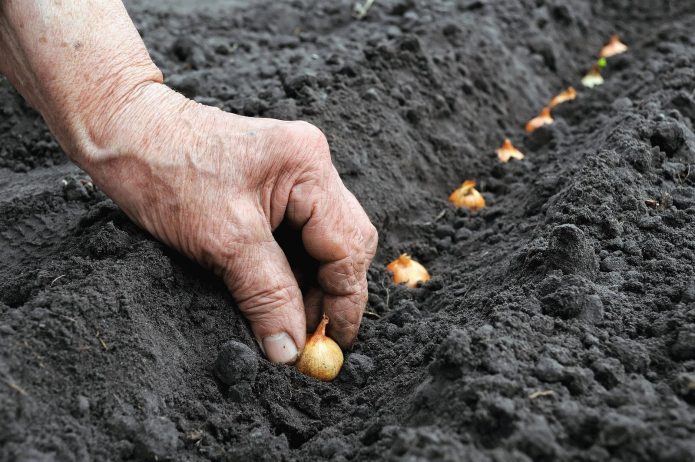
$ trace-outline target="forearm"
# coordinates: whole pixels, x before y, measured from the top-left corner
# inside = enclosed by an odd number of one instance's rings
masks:
[[[89,161],[89,157],[109,148],[103,141],[109,122],[144,85],[162,81],[161,73],[151,60],[139,35],[120,0],[76,0],[57,2],[53,0],[0,0],[0,69],[33,107],[39,111],[72,160],[83,166]]]

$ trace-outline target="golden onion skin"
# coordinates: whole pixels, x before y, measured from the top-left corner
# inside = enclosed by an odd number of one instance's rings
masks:
[[[485,200],[481,193],[475,189],[476,182],[472,180],[466,180],[460,187],[450,194],[448,199],[452,204],[458,208],[465,208],[473,212],[477,211],[485,207]]]
[[[534,118],[529,121],[526,125],[526,132],[531,133],[542,126],[548,124],[552,124],[554,121],[551,115],[550,107],[544,107],[540,114]]]
[[[328,319],[325,315],[313,335],[308,336],[305,346],[296,364],[296,368],[305,375],[327,382],[335,379],[341,370],[344,360],[342,351],[339,345],[333,340],[325,335],[325,328],[328,323]]]
[[[523,160],[525,156],[523,153],[514,147],[510,139],[506,138],[504,141],[502,147],[497,150],[498,159],[503,163],[507,163],[510,159],[515,158],[513,159]]]
[[[430,276],[426,269],[419,263],[411,259],[408,254],[403,254],[393,261],[386,267],[393,275],[393,281],[397,284],[404,284],[410,288],[416,288],[419,281],[420,282],[426,282],[430,280]]]

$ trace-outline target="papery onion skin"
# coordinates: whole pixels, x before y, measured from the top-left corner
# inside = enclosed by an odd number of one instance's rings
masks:
[[[540,114],[528,122],[525,127],[527,132],[531,133],[540,127],[544,125],[551,124],[553,123],[553,119],[551,115],[549,107],[544,107]]]
[[[335,379],[341,370],[344,361],[344,357],[340,346],[333,340],[325,334],[325,329],[329,321],[328,317],[324,315],[314,334],[307,337],[305,346],[296,364],[296,368],[305,375],[327,382]]]
[[[600,73],[598,66],[594,66],[582,79],[581,81],[584,86],[590,88],[604,84],[604,80]]]
[[[554,97],[551,101],[549,105],[551,109],[557,106],[562,103],[576,99],[576,90],[571,86],[564,91]]]
[[[393,273],[393,281],[397,284],[404,284],[410,288],[416,288],[419,281],[420,282],[426,282],[430,280],[430,276],[427,270],[419,263],[415,261],[407,254],[402,254],[395,260],[388,264],[386,268]]]
[[[514,147],[510,139],[505,139],[501,148],[497,149],[498,158],[502,163],[506,163],[512,158],[519,160],[523,160],[525,156],[523,153]]]
[[[625,52],[629,49],[625,44],[620,41],[618,35],[613,35],[610,40],[600,51],[599,56],[603,58],[608,58]]]
[[[485,200],[481,193],[475,189],[476,182],[472,180],[466,180],[460,187],[451,193],[448,199],[452,204],[458,208],[465,208],[474,212],[479,210],[485,207]]]

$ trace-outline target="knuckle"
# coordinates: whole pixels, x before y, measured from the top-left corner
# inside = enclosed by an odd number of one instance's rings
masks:
[[[308,122],[303,121],[293,122],[294,123],[295,136],[299,137],[300,145],[315,158],[326,159],[326,158],[330,159],[330,152],[327,139],[324,133],[316,126]]]
[[[292,123],[299,134],[300,134],[308,139],[319,140],[326,140],[325,136],[321,129],[314,125],[306,121],[297,121]]]
[[[349,256],[338,261],[324,265],[320,270],[319,276],[322,287],[328,292],[337,295],[350,295],[360,292],[360,281],[358,276],[360,271],[356,264],[355,260]]]
[[[378,231],[374,225],[370,223],[367,229],[367,234],[366,239],[368,244],[368,250],[370,254],[374,254],[377,248],[379,237]]]
[[[241,310],[250,321],[255,321],[265,318],[280,308],[290,306],[298,309],[300,308],[295,302],[301,294],[296,286],[288,284],[277,284],[264,287],[256,290],[252,290],[237,298],[237,302]]]

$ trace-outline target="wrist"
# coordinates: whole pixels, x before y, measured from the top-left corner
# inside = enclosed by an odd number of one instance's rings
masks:
[[[121,155],[132,146],[125,146],[123,140],[133,140],[137,133],[123,133],[123,131],[143,131],[157,117],[158,107],[167,104],[169,90],[161,81],[161,75],[157,69],[157,74],[152,73],[120,80],[120,85],[84,91],[89,96],[80,101],[78,107],[63,115],[63,123],[51,128],[72,161],[88,172],[101,161]]]
[[[152,81],[145,81],[130,88],[129,92],[104,104],[104,110],[89,112],[85,129],[75,133],[71,159],[90,175],[95,183],[114,199],[118,197],[117,191],[136,179],[143,185],[153,181],[152,177],[164,172],[180,161],[178,153],[166,148],[167,142],[182,147],[181,143],[176,143],[182,131],[177,120],[182,118],[195,103],[161,83]]]

